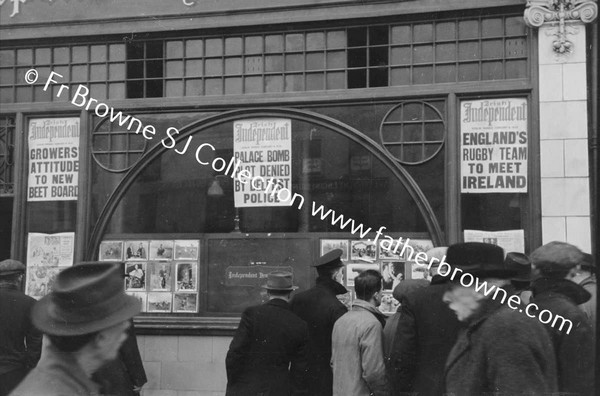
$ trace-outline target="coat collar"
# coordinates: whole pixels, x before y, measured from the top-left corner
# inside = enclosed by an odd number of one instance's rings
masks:
[[[348,290],[344,286],[332,279],[328,277],[323,276],[319,276],[316,280],[316,287],[325,289],[331,292],[335,295],[347,294]]]
[[[592,275],[586,278],[579,283],[580,286],[584,287],[591,284],[595,285],[597,283],[596,276],[597,275],[593,274]]]
[[[446,363],[445,372],[447,373],[453,364],[465,353],[471,348],[471,335],[492,315],[502,307],[502,303],[492,298],[487,298],[482,301],[480,307],[468,320],[467,327],[462,329],[458,336],[457,340],[448,357]]]
[[[547,298],[553,296],[565,297],[573,302],[576,306],[586,302],[591,298],[591,294],[581,286],[569,280],[563,279],[539,278],[533,282],[531,289],[534,299]]]
[[[360,299],[355,299],[352,304],[352,310],[355,311],[364,310],[368,311],[373,314],[376,318],[382,325],[384,328],[386,321],[386,316],[379,311],[375,306],[368,302]]]
[[[266,302],[265,305],[272,305],[287,309],[290,309],[290,306],[288,302],[282,299],[278,298],[274,298]]]

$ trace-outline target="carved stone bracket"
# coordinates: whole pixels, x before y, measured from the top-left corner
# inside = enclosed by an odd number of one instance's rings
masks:
[[[596,0],[528,0],[524,14],[524,19],[527,25],[531,27],[539,27],[546,23],[555,25],[557,23],[556,39],[553,43],[553,47],[554,51],[560,54],[571,52],[573,47],[573,43],[567,39],[567,34],[574,32],[567,29],[566,23],[581,22],[585,24],[593,22],[598,17],[598,8]]]

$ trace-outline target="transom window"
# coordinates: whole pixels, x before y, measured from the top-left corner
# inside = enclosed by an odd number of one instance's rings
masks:
[[[43,87],[50,70],[60,73],[71,86],[81,83],[89,85],[92,97],[99,99],[233,95],[353,89],[379,87],[528,78],[528,49],[527,30],[521,15],[498,15],[405,22],[394,24],[359,25],[326,29],[178,37],[140,40],[128,37],[124,41],[96,44],[4,49],[0,51],[0,99],[4,103],[70,100],[67,95],[57,99],[55,95],[60,85],[55,84],[53,92],[44,92]],[[41,73],[37,84],[29,85],[24,81],[25,72],[33,66]]]

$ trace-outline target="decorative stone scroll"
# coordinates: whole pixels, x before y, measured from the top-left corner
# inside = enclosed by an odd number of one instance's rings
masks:
[[[524,15],[524,19],[527,25],[531,27],[539,27],[546,23],[557,25],[556,38],[553,43],[553,50],[561,55],[572,51],[573,43],[567,39],[567,33],[574,33],[568,31],[567,23],[581,22],[585,24],[593,22],[598,17],[598,7],[595,0],[528,0]]]

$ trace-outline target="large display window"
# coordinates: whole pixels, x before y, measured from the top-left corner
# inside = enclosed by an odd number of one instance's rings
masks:
[[[146,310],[142,318],[153,325],[192,323],[237,317],[246,306],[262,301],[261,285],[269,271],[282,267],[292,271],[301,290],[310,287],[313,277],[310,265],[322,252],[322,240],[336,239],[363,244],[383,232],[393,238],[404,237],[427,241],[428,246],[441,243],[444,236],[435,212],[415,179],[391,154],[368,135],[391,137],[384,120],[402,124],[402,118],[396,102],[377,105],[359,105],[346,107],[347,118],[355,118],[356,126],[369,131],[364,133],[340,121],[309,110],[291,109],[259,109],[226,111],[220,114],[198,115],[198,121],[182,127],[173,140],[165,133],[143,145],[123,139],[119,140],[132,154],[113,145],[114,155],[122,155],[122,168],[111,170],[102,160],[108,154],[93,143],[97,137],[118,142],[119,129],[98,124],[92,138],[95,177],[103,183],[93,182],[92,199],[97,214],[88,253],[93,258],[126,261],[126,290],[143,300]],[[280,181],[299,197],[289,205],[275,206],[267,200],[235,201],[235,191],[239,178],[232,178],[228,167],[213,166],[221,158],[224,164],[235,158],[262,163],[253,174]],[[288,150],[270,150],[262,157],[255,151],[236,153],[236,126],[273,120],[285,121],[290,129]],[[421,161],[421,166],[443,154],[445,102],[435,100],[430,119],[435,115],[434,129],[441,125],[435,150],[424,148],[429,141],[416,140],[416,131],[408,127],[406,141],[419,146],[418,152],[430,154]],[[163,123],[155,129],[166,131],[173,115],[135,115],[145,123]],[[436,202],[437,210],[443,212],[443,167],[429,178],[437,181],[441,197]],[[364,258],[357,252],[356,265],[366,260],[382,269],[383,254]],[[181,277],[194,278],[191,290],[178,289]],[[178,251],[189,245],[198,247],[197,255],[181,256]],[[429,130],[426,120],[418,122],[418,137],[422,139]],[[426,102],[417,101],[413,107],[422,116]],[[108,190],[106,180],[114,180],[112,192]],[[362,112],[365,116],[359,120],[353,112]],[[335,113],[342,109],[333,107],[326,110]],[[406,259],[397,257],[396,262],[405,263]],[[181,118],[192,117],[187,112]]]

